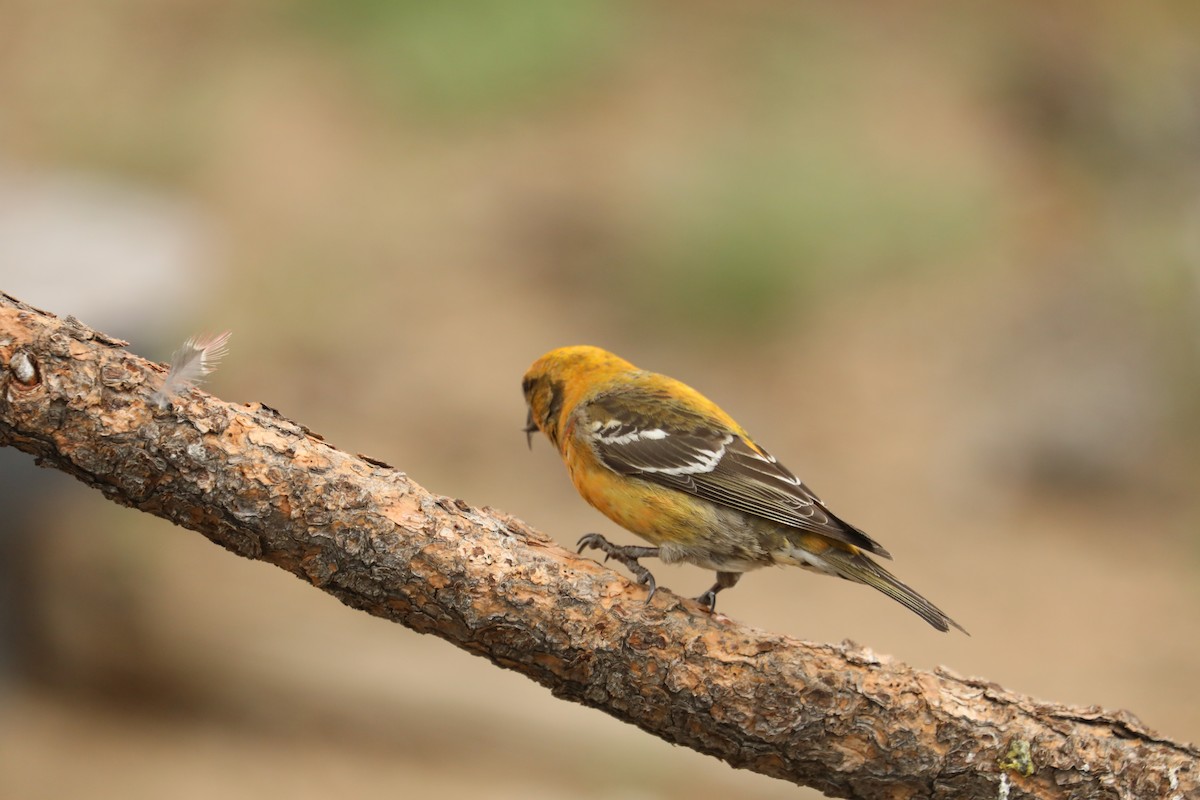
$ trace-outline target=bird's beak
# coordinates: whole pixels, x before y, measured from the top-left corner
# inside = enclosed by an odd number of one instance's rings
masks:
[[[532,449],[532,439],[534,434],[538,429],[534,421],[532,409],[530,410],[527,417],[526,425],[523,429],[527,436],[527,443],[530,450]]]

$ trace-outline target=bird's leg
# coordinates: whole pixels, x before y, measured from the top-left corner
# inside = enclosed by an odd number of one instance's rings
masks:
[[[612,544],[600,534],[591,533],[583,536],[577,543],[578,552],[591,548],[602,550],[606,555],[605,561],[611,558],[625,566],[632,573],[639,583],[648,586],[647,604],[652,599],[656,591],[656,582],[650,571],[639,563],[638,559],[646,557],[658,557],[660,553],[659,548],[642,546],[621,546]]]
[[[715,611],[716,594],[724,589],[731,588],[737,583],[740,578],[742,573],[734,572],[719,572],[717,573],[717,581],[709,590],[696,599],[700,603],[706,607],[710,613]]]

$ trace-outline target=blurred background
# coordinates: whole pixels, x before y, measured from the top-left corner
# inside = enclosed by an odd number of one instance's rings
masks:
[[[520,377],[535,357],[560,344],[593,343],[688,382],[720,402],[829,503],[896,554],[895,570],[973,633],[943,636],[876,592],[791,569],[756,572],[721,599],[723,613],[756,626],[822,642],[851,639],[924,668],[939,664],[1050,700],[1128,709],[1171,738],[1199,740],[1200,596],[1200,8],[1185,2],[867,8],[852,4],[472,0],[461,3],[307,0],[127,0],[76,4],[0,0],[0,290],[130,340],[132,351],[163,362],[187,335],[232,329],[232,352],[206,388],[228,401],[268,403],[345,449],[387,460],[433,491],[511,512],[567,544],[589,530],[632,542],[577,498],[548,443],[525,447]],[[5,450],[0,567],[0,797],[310,797],[383,791],[427,791],[445,797],[796,798],[794,788],[661,742],[431,638],[353,611],[279,570],[233,557],[194,534],[118,506]],[[655,568],[660,584],[693,596],[712,579],[696,567]]]

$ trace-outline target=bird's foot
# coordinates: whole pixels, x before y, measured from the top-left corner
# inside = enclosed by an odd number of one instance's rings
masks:
[[[583,536],[577,543],[577,553],[589,548],[602,550],[605,554],[605,561],[612,559],[625,566],[634,576],[638,582],[648,587],[647,604],[652,599],[656,591],[656,582],[650,571],[639,563],[638,559],[645,557],[659,557],[659,548],[654,547],[614,545],[601,535],[596,533],[591,533]]]
[[[741,573],[729,572],[717,572],[717,582],[706,592],[696,598],[696,601],[706,608],[707,612],[714,613],[717,594],[724,589],[730,588],[736,584],[741,577]]]

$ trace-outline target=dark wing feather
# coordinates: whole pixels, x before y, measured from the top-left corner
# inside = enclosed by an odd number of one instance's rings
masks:
[[[589,412],[597,453],[604,464],[619,474],[637,477],[685,492],[708,501],[849,544],[888,559],[890,554],[864,532],[835,516],[801,481],[766,452],[758,450],[739,435],[713,427],[697,415],[682,415],[668,427],[631,412],[625,403],[617,407],[606,404]]]

